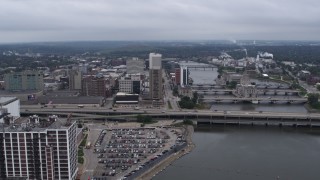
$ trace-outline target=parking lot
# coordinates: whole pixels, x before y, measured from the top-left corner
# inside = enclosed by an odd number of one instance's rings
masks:
[[[125,179],[127,178],[132,179],[133,175],[146,168],[153,162],[155,162],[175,147],[176,144],[182,141],[181,131],[178,129],[159,127],[151,127],[149,128],[119,128],[102,130],[94,145],[94,150],[98,163],[93,174],[96,177],[105,177],[108,179]]]

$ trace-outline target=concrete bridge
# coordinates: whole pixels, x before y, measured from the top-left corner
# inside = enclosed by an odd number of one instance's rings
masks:
[[[225,87],[221,85],[211,84],[194,84],[190,87],[194,90],[205,90],[218,89],[222,89]]]
[[[303,103],[307,102],[307,100],[306,98],[294,97],[287,97],[283,98],[279,97],[267,97],[269,98],[263,97],[258,97],[254,98],[248,97],[249,98],[243,97],[224,97],[219,96],[215,97],[206,97],[202,99],[206,102],[216,102],[229,101],[235,103],[244,101],[251,102],[256,104],[261,102],[262,101],[266,101],[272,103],[280,102],[293,103]]]
[[[187,66],[189,70],[193,69],[196,70],[204,70],[204,71],[208,70],[212,71],[216,69],[217,69],[217,67],[208,65],[204,66],[200,65],[191,65],[189,66],[190,65]]]
[[[257,94],[264,95],[298,95],[299,93],[299,91],[298,90],[284,89],[257,89]],[[203,90],[193,90],[193,91],[198,93],[199,94],[232,94],[236,91],[235,90],[229,89],[215,89],[205,90],[201,89]]]

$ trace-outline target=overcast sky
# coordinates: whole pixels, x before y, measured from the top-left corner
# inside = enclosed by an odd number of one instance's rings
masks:
[[[315,0],[0,0],[0,42],[22,42],[45,41],[102,40],[227,40],[240,39],[263,40],[320,40],[320,0]]]

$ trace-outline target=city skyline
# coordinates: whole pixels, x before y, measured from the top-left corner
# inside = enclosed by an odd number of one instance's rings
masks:
[[[46,1],[35,0],[21,1],[1,0],[0,15],[1,24],[0,29],[0,43],[58,41],[71,41],[140,40],[228,40],[232,41],[245,39],[262,40],[320,40],[319,32],[320,28],[320,11],[319,13],[320,2],[314,0],[300,1],[293,1],[285,0],[281,1],[271,0],[265,0],[257,2],[250,0],[246,0],[210,1],[203,0],[199,1],[186,0],[160,1],[151,0],[147,1],[138,0],[134,1],[123,0],[119,1],[86,1],[82,0],[78,1],[70,0]]]

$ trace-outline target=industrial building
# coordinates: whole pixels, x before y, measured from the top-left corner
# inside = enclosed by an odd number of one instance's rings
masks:
[[[33,116],[28,119],[27,118],[16,120],[14,123],[6,122],[5,127],[3,129],[3,134],[0,138],[0,179],[15,178],[25,177],[29,179],[37,179],[56,180],[54,179],[72,180],[76,179],[77,169],[76,125],[76,122],[71,123],[71,122],[58,119],[57,116],[52,116],[47,119],[41,119],[37,116]]]
[[[6,113],[9,113],[9,116],[12,121],[20,117],[20,100],[18,98],[14,97],[0,97],[0,116]],[[2,123],[4,122],[3,118],[0,118],[0,123]]]
[[[10,74],[5,74],[4,78],[5,84],[5,90],[12,91],[17,91],[34,90],[38,90],[42,91],[44,88],[43,74],[41,71],[37,71],[25,70],[27,71],[8,73]]]

